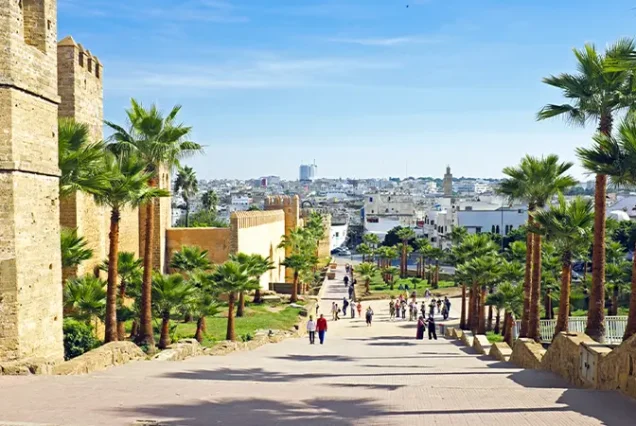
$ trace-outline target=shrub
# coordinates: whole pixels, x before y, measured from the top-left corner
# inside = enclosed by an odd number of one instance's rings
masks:
[[[86,352],[99,346],[102,343],[95,337],[93,329],[91,325],[69,318],[64,320],[63,326],[64,340],[65,359],[68,360],[76,357]]]

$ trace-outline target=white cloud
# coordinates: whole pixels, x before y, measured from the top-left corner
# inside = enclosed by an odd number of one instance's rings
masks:
[[[411,36],[399,36],[401,37],[369,38],[330,38],[326,40],[337,43],[350,44],[354,44],[366,46],[381,46],[388,47],[409,44],[430,44],[439,43],[440,39],[437,37]]]

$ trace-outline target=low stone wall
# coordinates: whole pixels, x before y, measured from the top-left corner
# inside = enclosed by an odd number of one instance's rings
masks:
[[[624,342],[610,353],[605,356],[601,357],[600,362],[597,367],[597,388],[604,390],[618,390],[633,398],[636,398],[636,334]]]
[[[55,366],[52,373],[58,375],[68,375],[85,374],[106,369],[113,366],[125,364],[132,361],[146,359],[146,354],[137,346],[134,343],[125,341],[108,343],[69,361]]]
[[[203,350],[203,355],[218,356],[226,355],[233,352],[240,351],[252,350],[269,343],[277,343],[286,338],[294,336],[298,334],[290,331],[271,330],[271,334],[269,330],[261,330],[257,332],[252,340],[245,342],[239,342],[223,341],[211,348],[207,348]]]
[[[444,331],[444,336],[447,338],[456,338],[456,334],[455,329],[454,327],[446,327]]]
[[[467,331],[463,331],[459,337],[459,338],[466,346],[471,347],[473,346],[473,341],[474,339],[473,334],[471,331],[465,330]]]
[[[581,377],[581,350],[580,345],[585,342],[594,344],[593,340],[584,334],[580,333],[566,333],[562,332],[555,337],[545,354],[541,362],[541,368],[555,373],[564,378],[574,385],[583,387],[584,383]]]
[[[473,346],[472,346],[475,351],[480,354],[488,354],[490,351],[491,345],[486,336],[484,335],[476,335],[473,339]]]
[[[153,360],[164,361],[179,361],[196,356],[203,355],[203,349],[196,339],[182,339],[176,343],[172,344],[166,349],[162,351],[153,357]]]
[[[497,360],[506,362],[510,360],[512,354],[512,350],[507,343],[503,342],[494,342],[490,348],[489,355]]]
[[[453,337],[461,341],[463,336],[464,330],[457,328],[455,328],[453,332]]]
[[[0,364],[0,375],[45,375],[52,374],[53,369],[58,362],[44,358],[34,358],[32,359],[8,362]]]
[[[521,338],[515,341],[510,361],[523,368],[534,369],[541,369],[541,361],[546,351],[543,348],[541,344],[535,342],[533,339]]]

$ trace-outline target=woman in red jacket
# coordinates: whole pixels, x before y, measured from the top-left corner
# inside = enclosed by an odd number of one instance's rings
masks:
[[[327,321],[321,313],[319,320],[318,318],[316,328],[317,329],[319,338],[320,344],[324,343],[325,334],[327,330]]]

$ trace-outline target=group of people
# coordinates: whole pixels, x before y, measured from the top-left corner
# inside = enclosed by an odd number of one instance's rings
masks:
[[[416,299],[416,295],[413,291],[410,302],[401,294],[397,300],[392,296],[389,305],[390,320],[392,321],[396,318],[406,320],[406,312],[409,311],[409,321],[414,321],[420,311],[422,317],[432,317],[437,313],[441,315],[445,321],[448,319],[450,310],[451,303],[447,296],[442,299],[433,299],[427,304],[426,300],[421,302],[419,309]]]

